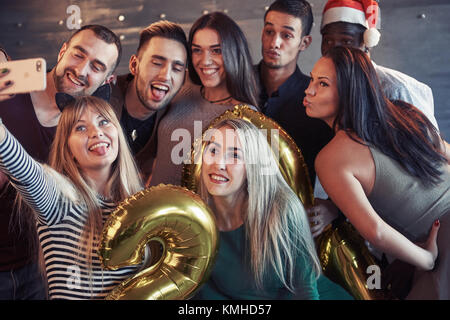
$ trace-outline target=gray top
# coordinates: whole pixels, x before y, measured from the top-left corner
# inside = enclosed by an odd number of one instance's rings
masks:
[[[376,172],[376,177],[373,189],[368,199],[378,214],[390,225],[402,233],[412,241],[422,241],[427,238],[432,223],[446,213],[450,212],[450,167],[446,166],[442,178],[444,181],[436,186],[431,187],[427,187],[422,184],[419,179],[410,175],[401,167],[399,163],[386,155],[374,147],[370,147],[375,164]]]
[[[422,271],[416,270],[411,290],[406,299],[446,299],[450,299],[450,176],[450,165],[443,167],[442,182],[432,187],[425,187],[418,178],[411,176],[402,168],[398,162],[385,155],[375,148],[370,147],[375,164],[376,172],[376,177],[373,189],[368,198],[373,207],[380,217],[414,243],[423,242],[427,239],[434,220],[439,219],[441,224],[437,237],[438,255],[434,269],[430,271]]]

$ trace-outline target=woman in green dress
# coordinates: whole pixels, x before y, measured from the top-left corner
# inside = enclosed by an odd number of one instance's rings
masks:
[[[199,193],[210,206],[215,215],[220,235],[220,246],[215,265],[208,281],[196,296],[196,299],[319,299],[318,284],[320,273],[320,266],[304,207],[299,199],[286,182],[278,168],[277,162],[265,136],[253,124],[241,119],[223,120],[204,134],[205,147],[203,155]],[[343,298],[349,297],[341,288]]]

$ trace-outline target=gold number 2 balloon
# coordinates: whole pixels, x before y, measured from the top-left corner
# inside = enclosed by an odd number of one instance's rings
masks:
[[[140,264],[144,259],[144,253],[146,245],[151,249],[151,265],[124,281],[109,294],[107,299],[149,300],[162,299],[186,299],[192,296],[195,292],[207,279],[211,271],[218,248],[218,232],[215,221],[214,215],[200,197],[191,191],[181,187],[169,185],[159,185],[140,192],[124,200],[111,215],[105,223],[98,252],[104,269],[115,270],[121,267]]]

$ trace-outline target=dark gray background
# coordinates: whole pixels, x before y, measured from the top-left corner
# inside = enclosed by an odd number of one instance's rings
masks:
[[[82,25],[94,23],[106,25],[123,38],[123,57],[118,70],[119,74],[127,72],[129,56],[136,50],[138,39],[138,32],[147,25],[160,19],[161,15],[167,19],[181,24],[187,34],[192,23],[205,11],[224,11],[239,23],[247,36],[256,63],[260,58],[260,38],[265,8],[272,0],[130,0],[69,1],[65,0],[0,0],[0,44],[4,46],[14,59],[43,56],[51,67],[56,61],[57,54],[63,42],[72,32],[66,27],[66,22],[70,15],[66,13],[67,7],[72,4],[78,5],[81,10]],[[449,54],[450,44],[450,0],[380,0],[382,40],[372,52],[372,57],[377,64],[399,70],[429,85],[434,92],[435,115],[445,140],[450,140],[450,62]],[[320,56],[320,37],[319,30],[321,13],[326,0],[311,0],[315,18],[315,25],[312,32],[313,42],[309,49],[300,56],[299,63],[303,72],[308,74],[314,63]],[[120,15],[125,16],[123,21],[117,20]]]

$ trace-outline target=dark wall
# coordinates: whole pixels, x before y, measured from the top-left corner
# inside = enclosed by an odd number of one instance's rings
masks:
[[[247,35],[255,62],[260,59],[260,42],[262,19],[266,8],[273,0],[168,0],[164,1],[148,0],[106,0],[94,1],[82,0],[78,1],[56,0],[39,1],[35,0],[0,0],[0,44],[6,47],[11,56],[15,59],[42,56],[46,58],[51,67],[56,61],[57,54],[63,42],[73,32],[67,28],[67,21],[73,19],[73,14],[65,12],[70,5],[77,5],[81,10],[81,24],[97,23],[105,25],[121,36],[124,49],[122,60],[118,70],[118,74],[127,72],[129,56],[136,50],[139,30],[162,17],[181,24],[187,33],[191,25],[205,10],[210,12],[220,10],[225,12],[237,21]],[[429,85],[434,92],[435,115],[443,135],[450,141],[450,22],[450,0],[380,0],[382,36],[380,43],[372,52],[372,57],[378,64],[399,70]],[[321,13],[325,0],[311,0],[316,22],[312,32],[313,42],[310,48],[300,56],[299,63],[303,72],[309,73],[314,63],[320,56],[320,38],[319,29]],[[118,19],[123,14],[123,22]]]

